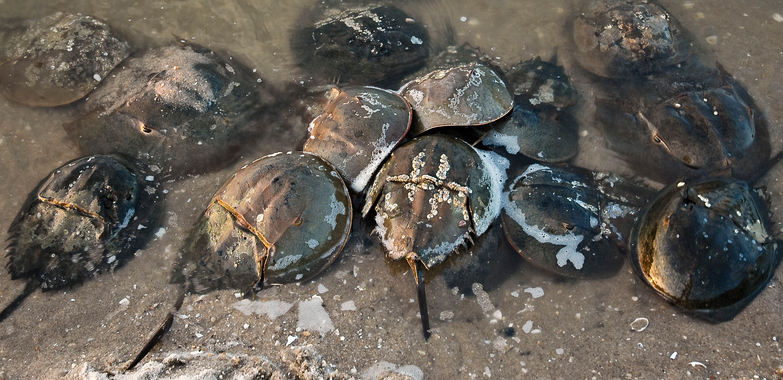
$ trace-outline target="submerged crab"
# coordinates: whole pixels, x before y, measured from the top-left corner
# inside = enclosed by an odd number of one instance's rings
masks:
[[[349,192],[341,177],[330,164],[314,154],[303,152],[289,152],[269,155],[258,159],[240,169],[217,192],[188,238],[181,257],[172,274],[172,282],[183,283],[186,290],[202,293],[220,289],[237,289],[252,296],[266,286],[306,281],[327,268],[339,255],[349,236],[352,220],[352,205]],[[125,368],[130,369],[140,362],[173,324],[173,312],[169,312],[165,319],[133,360]],[[183,292],[173,308],[177,310],[182,306]]]
[[[594,74],[606,77],[617,78],[639,77],[660,72],[671,66],[684,61],[690,54],[690,42],[686,39],[678,22],[660,5],[648,0],[598,0],[589,4],[583,13],[574,19],[572,31],[576,49],[575,54],[581,66]]]
[[[215,52],[196,46],[173,45],[148,51],[140,57],[130,60],[90,96],[89,100],[82,105],[85,116],[65,126],[66,131],[84,154],[114,153],[142,161],[168,176],[181,177],[190,174],[198,174],[221,168],[231,163],[244,151],[252,146],[251,142],[272,124],[275,93],[265,83],[261,83],[243,66],[235,62],[230,63]]]
[[[750,96],[734,78],[720,68],[710,70],[695,60],[679,68],[673,69],[640,82],[604,83],[601,95],[596,100],[596,118],[602,128],[609,147],[620,154],[641,174],[666,183],[674,181],[681,176],[730,175],[745,179],[756,177],[770,161],[770,139],[766,120]]]
[[[316,7],[314,21],[304,21],[305,25],[313,24],[294,34],[290,43],[300,65],[307,69],[309,73],[328,78],[337,78],[343,82],[358,82],[362,84],[387,83],[423,66],[429,54],[429,35],[424,26],[393,5],[359,6]]]
[[[312,153],[279,153],[263,157],[242,168],[217,192],[193,231],[182,257],[183,264],[177,266],[178,273],[174,275],[175,281],[190,281],[189,287],[198,292],[228,288],[239,289],[245,292],[259,291],[267,284],[278,284],[305,281],[318,274],[335,260],[348,238],[352,219],[351,199],[346,186],[339,175],[330,164]]]
[[[608,277],[618,272],[623,263],[623,254],[613,236],[613,221],[608,216],[607,208],[611,207],[599,192],[590,174],[585,171],[532,164],[510,184],[502,216],[503,228],[509,241],[518,252],[535,264],[555,273],[578,278]]]
[[[132,50],[130,44],[112,32],[106,24],[90,16],[59,12],[36,20],[26,21],[18,25],[4,25],[0,32],[5,38],[0,39],[0,91],[9,99],[29,106],[56,106],[71,103],[83,97],[91,91],[122,61],[129,56]]]
[[[659,6],[646,0],[636,5],[624,0],[599,0],[590,5],[590,15],[578,18],[573,28],[577,46],[598,45],[583,53],[580,63],[595,74],[622,79],[597,79],[600,91],[596,99],[596,116],[610,147],[621,155],[639,174],[669,184],[645,209],[637,219],[631,239],[632,257],[637,274],[667,300],[693,315],[716,322],[732,319],[762,290],[780,260],[776,241],[770,234],[766,201],[746,183],[730,176],[752,180],[782,157],[770,158],[770,139],[766,121],[742,86],[718,64],[716,68],[707,68],[698,58],[689,55],[689,45],[683,38],[676,20]],[[594,36],[587,24],[599,19]],[[609,19],[613,20],[604,27],[599,24]]]
[[[144,176],[132,165],[120,158],[111,156],[95,155],[81,158],[68,163],[52,172],[30,196],[9,230],[10,240],[8,251],[9,260],[8,269],[13,279],[25,277],[29,278],[28,286],[23,294],[0,314],[0,321],[39,285],[44,290],[56,289],[82,282],[102,271],[112,270],[125,262],[148,240],[158,219],[160,208],[152,178]],[[145,228],[138,228],[143,222]]]
[[[555,63],[536,58],[516,64],[505,75],[514,94],[514,103],[510,116],[493,123],[493,127],[482,139],[482,144],[497,147],[504,147],[509,154],[520,154],[538,161],[549,162],[564,162],[578,153],[578,121],[570,114],[570,109],[577,101],[577,94],[563,68]]]

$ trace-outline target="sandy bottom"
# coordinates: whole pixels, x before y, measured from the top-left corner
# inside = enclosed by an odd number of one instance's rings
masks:
[[[233,166],[205,176],[161,184],[168,193],[162,233],[123,267],[70,289],[32,294],[0,327],[0,378],[85,379],[117,378],[282,379],[356,378],[361,379],[523,379],[707,378],[728,379],[783,378],[783,267],[779,269],[765,291],[734,320],[717,325],[690,318],[665,302],[638,279],[627,263],[615,277],[592,281],[565,279],[542,272],[508,249],[498,249],[492,263],[501,261],[505,270],[486,277],[464,277],[458,288],[441,273],[428,274],[427,290],[433,336],[423,340],[413,279],[406,266],[387,261],[376,238],[368,236],[371,228],[356,218],[348,245],[334,265],[310,282],[267,288],[253,299],[243,299],[230,290],[187,296],[169,332],[137,368],[126,373],[123,368],[172,309],[180,288],[169,283],[169,273],[184,239],[216,189],[239,167],[255,157],[245,157]],[[288,6],[238,1],[206,9],[209,2],[116,2],[60,2],[46,6],[94,14],[147,42],[169,41],[171,35],[238,52],[263,76],[282,83],[298,78],[296,72],[273,71],[287,64],[285,32],[293,26],[299,1]],[[783,108],[783,53],[778,43],[783,40],[783,11],[775,1],[756,1],[749,7],[730,0],[662,2],[694,33],[697,42],[748,88],[769,120],[776,153],[783,143],[778,110]],[[500,1],[408,4],[434,31],[446,20],[454,25],[457,39],[475,44],[507,63],[540,56],[552,57],[571,5],[564,1],[538,7]],[[28,193],[53,169],[79,156],[59,126],[75,116],[71,108],[37,109],[22,107],[0,98],[0,242]],[[575,162],[591,167],[602,167],[602,157],[589,116],[582,115],[585,141]],[[776,221],[782,221],[783,167],[778,164],[757,184],[768,186]],[[14,16],[44,15],[52,10],[0,0],[0,14]],[[5,305],[24,289],[24,281],[12,281],[4,270],[0,275],[0,307]],[[256,157],[294,146],[294,138],[260,143]],[[272,8],[280,17],[258,16],[251,8]],[[592,90],[582,87],[582,98],[590,99]],[[300,136],[304,129],[285,134]]]

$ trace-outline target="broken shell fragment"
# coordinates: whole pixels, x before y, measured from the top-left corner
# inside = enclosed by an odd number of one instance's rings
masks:
[[[637,332],[641,332],[645,330],[649,325],[649,321],[648,319],[643,317],[638,317],[640,318],[637,318],[630,324],[631,330]]]

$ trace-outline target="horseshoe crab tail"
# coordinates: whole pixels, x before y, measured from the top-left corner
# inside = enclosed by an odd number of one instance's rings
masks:
[[[259,279],[252,287],[250,293],[251,297],[255,297],[255,294],[263,290],[264,286],[265,276],[265,270],[267,266],[267,261],[270,256],[274,254],[274,246],[270,246],[267,250],[263,256],[256,259],[257,265],[257,271]]]
[[[29,295],[33,293],[36,289],[40,287],[41,282],[30,278],[26,284],[22,292],[12,301],[0,311],[0,322],[4,321],[7,317],[11,315],[13,311],[15,311]]]
[[[184,301],[185,295],[188,289],[186,282],[182,287],[179,297],[173,306],[173,310],[168,313],[166,317],[156,330],[150,335],[150,337],[142,348],[132,361],[125,365],[124,370],[129,371],[135,367],[154,347],[159,342],[172,326],[175,314],[175,313],[179,311]]]
[[[164,320],[161,324],[150,337],[145,345],[131,362],[125,366],[124,370],[128,371],[134,368],[152,349],[162,338],[164,334],[168,331],[173,323],[174,314],[173,312],[169,312]]]
[[[423,334],[426,342],[431,334],[430,329],[428,311],[426,299],[424,279],[424,268],[420,261],[413,260],[407,260],[413,270],[417,288],[418,301],[422,322]]]

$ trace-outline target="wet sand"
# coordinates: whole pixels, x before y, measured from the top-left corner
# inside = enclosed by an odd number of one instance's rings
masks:
[[[780,267],[765,291],[734,320],[717,325],[690,318],[659,298],[634,275],[628,263],[612,278],[590,281],[565,279],[547,274],[513,255],[514,271],[496,287],[481,283],[462,290],[450,288],[440,276],[428,276],[427,290],[433,335],[427,342],[423,340],[413,280],[405,264],[390,264],[376,239],[367,236],[371,228],[356,218],[351,239],[335,264],[311,282],[267,288],[252,300],[244,300],[230,290],[186,297],[170,331],[136,370],[124,374],[122,368],[172,308],[180,288],[169,283],[169,273],[185,237],[217,188],[237,169],[254,158],[294,145],[294,141],[263,141],[254,157],[247,157],[219,172],[180,181],[163,181],[162,188],[168,191],[162,234],[119,269],[67,290],[33,293],[0,327],[0,377],[8,379],[39,378],[135,378],[152,377],[251,378],[342,378],[486,379],[661,378],[775,379],[783,377],[783,271]],[[75,1],[19,4],[0,0],[0,13],[6,17],[38,17],[57,9],[84,12],[102,19],[129,36],[138,46],[161,44],[180,38],[231,52],[276,86],[308,79],[292,68],[287,38],[305,2],[233,2],[219,5],[195,0],[172,3]],[[697,44],[745,85],[768,120],[775,153],[783,147],[780,110],[783,105],[783,21],[783,8],[774,2],[700,1],[662,1],[665,6],[691,31]],[[563,27],[573,5],[555,0],[542,6],[513,1],[400,3],[402,7],[426,24],[434,38],[444,35],[445,21],[453,25],[457,40],[479,46],[504,65],[539,56],[546,59],[556,54],[569,64],[562,40]],[[30,190],[50,171],[79,155],[60,126],[75,115],[70,107],[40,109],[18,106],[0,97],[0,239],[5,242],[7,229]],[[575,77],[582,99],[583,140],[575,163],[594,169],[612,169],[589,115],[592,90],[586,82]],[[778,234],[782,230],[783,166],[777,165],[759,183],[769,190]],[[0,307],[11,301],[25,286],[2,271],[0,278]],[[650,323],[642,332],[633,322],[645,317]]]

